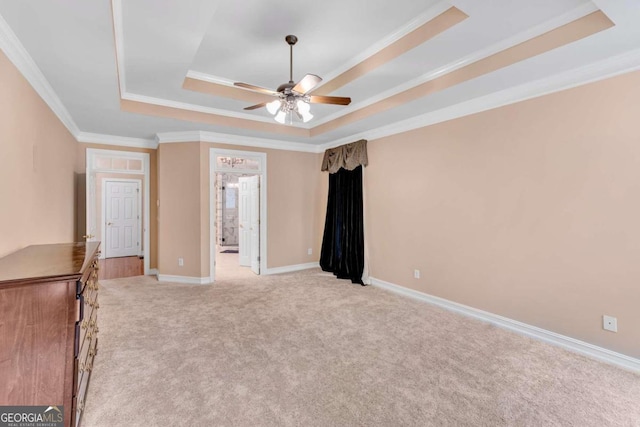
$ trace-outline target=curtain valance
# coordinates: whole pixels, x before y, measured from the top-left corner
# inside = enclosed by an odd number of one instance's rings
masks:
[[[323,171],[328,171],[332,174],[337,172],[341,168],[351,171],[361,165],[366,167],[368,164],[367,147],[367,140],[362,139],[358,141],[330,149],[326,149],[324,156],[321,169]]]

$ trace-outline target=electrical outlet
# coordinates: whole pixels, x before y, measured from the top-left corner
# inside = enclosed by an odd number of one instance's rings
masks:
[[[617,318],[615,317],[610,316],[606,315],[603,315],[603,329],[613,332],[617,332]]]
[[[182,258],[178,258],[178,266],[182,267],[183,265],[184,267],[184,259]]]
[[[414,277],[415,279],[419,279],[420,277],[420,270],[416,269],[414,271]]]
[[[312,255],[312,248],[308,248],[308,255]]]

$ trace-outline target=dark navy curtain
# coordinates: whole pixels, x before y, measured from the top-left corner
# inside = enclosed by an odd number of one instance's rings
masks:
[[[354,283],[363,284],[362,277],[364,266],[363,196],[362,165],[350,171],[341,167],[337,172],[329,174],[329,185],[327,211],[320,260],[320,266],[325,271],[331,272],[341,279],[349,279]]]

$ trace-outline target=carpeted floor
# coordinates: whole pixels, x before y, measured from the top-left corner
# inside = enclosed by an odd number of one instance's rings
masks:
[[[371,287],[364,287],[337,280],[318,270],[276,276],[218,275],[218,282],[210,287],[159,283],[151,276],[101,281],[99,350],[93,371],[83,423],[84,427],[177,426],[608,426],[640,426],[640,376],[483,323]]]

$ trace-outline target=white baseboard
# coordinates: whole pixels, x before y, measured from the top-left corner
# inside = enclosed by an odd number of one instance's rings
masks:
[[[167,282],[187,284],[204,285],[211,284],[210,277],[194,277],[188,276],[166,275],[157,273],[158,281],[163,282]]]
[[[158,273],[158,269],[149,269],[147,275],[156,276],[158,276],[159,272]]]
[[[640,360],[623,354],[619,353],[582,341],[521,322],[468,306],[427,294],[378,279],[371,277],[372,285],[401,295],[432,304],[463,315],[475,318],[518,333],[549,343],[586,356],[618,366],[631,371],[640,373]]]
[[[313,262],[311,263],[301,264],[285,266],[272,268],[268,268],[263,274],[268,275],[276,274],[280,274],[298,271],[308,269],[319,267],[319,262]]]

